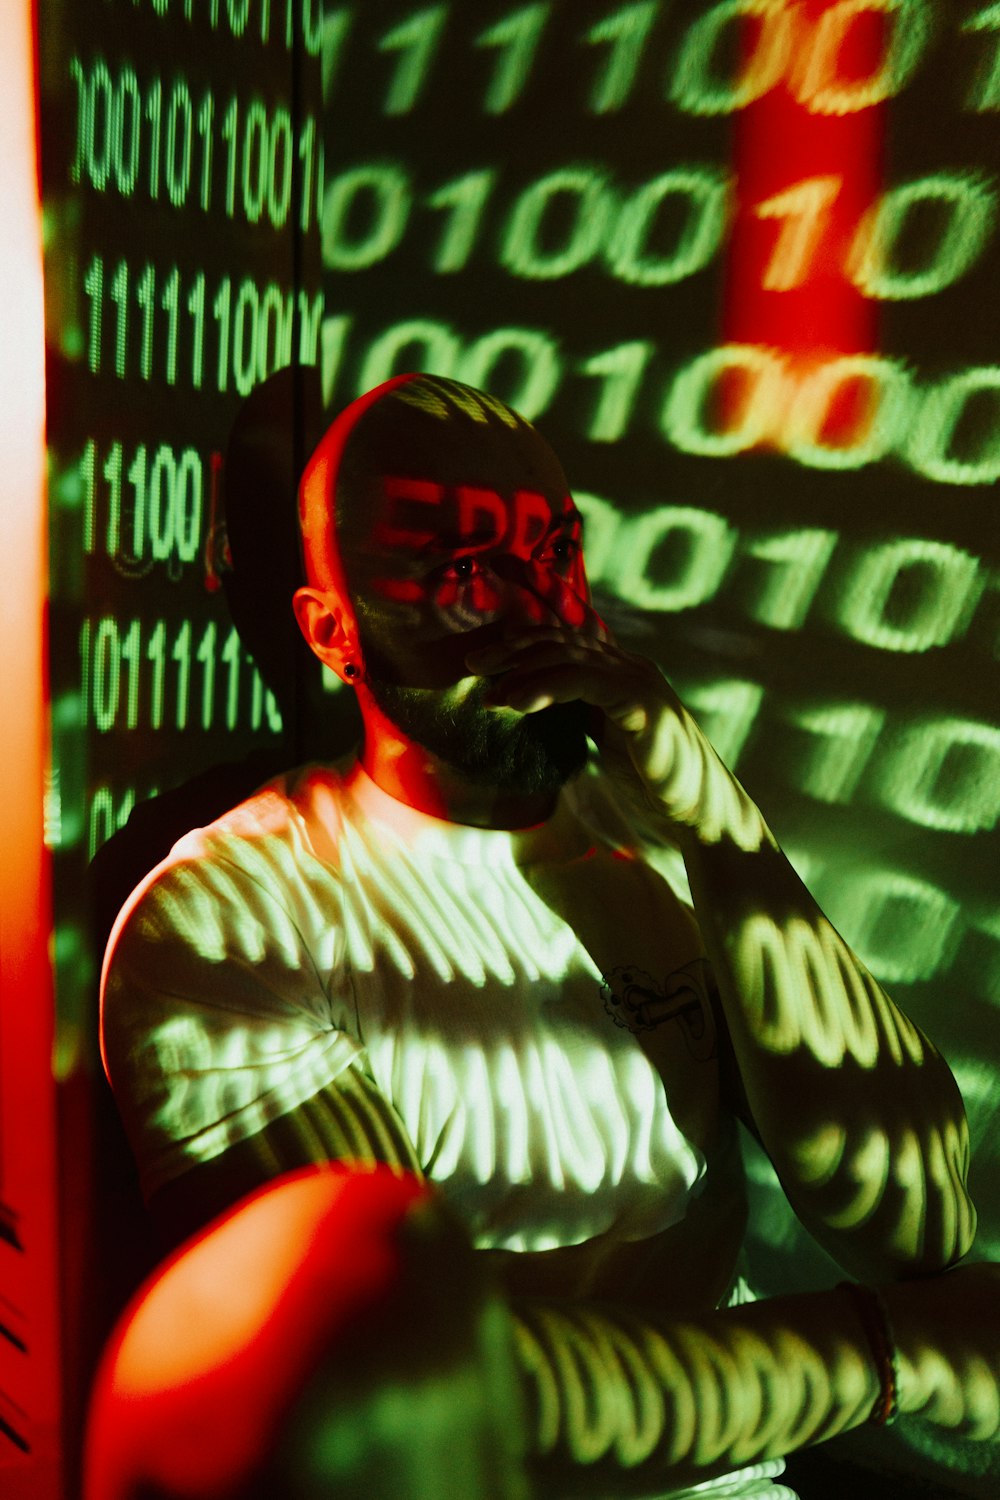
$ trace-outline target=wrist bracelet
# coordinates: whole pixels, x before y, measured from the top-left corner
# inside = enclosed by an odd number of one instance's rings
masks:
[[[892,1423],[898,1415],[898,1394],[899,1374],[898,1359],[894,1335],[885,1302],[877,1290],[865,1285],[843,1281],[837,1287],[849,1295],[867,1338],[880,1383],[880,1391],[867,1421],[879,1426],[886,1426]]]

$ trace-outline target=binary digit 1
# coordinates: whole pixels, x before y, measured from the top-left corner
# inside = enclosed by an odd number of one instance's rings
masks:
[[[225,209],[227,216],[233,218],[235,213],[235,192],[238,145],[239,107],[237,99],[234,95],[224,115],[222,126],[222,137],[227,146]]]
[[[128,315],[128,299],[129,275],[127,263],[123,258],[118,264],[110,288],[110,297],[116,308],[115,373],[118,378],[124,379],[126,374]]]
[[[993,3],[964,22],[962,26],[963,31],[974,33],[994,32],[995,40],[991,54],[983,61],[967,99],[967,107],[976,111],[1000,110],[1000,3]]]
[[[187,307],[192,319],[192,363],[191,378],[193,389],[200,390],[202,385],[203,369],[205,306],[205,274],[199,271],[187,300]]]
[[[227,670],[225,722],[227,730],[234,730],[237,724],[239,705],[240,675],[243,652],[241,640],[236,630],[231,628],[222,652],[222,660]]]
[[[483,112],[489,114],[502,114],[515,103],[525,88],[551,7],[551,3],[539,3],[523,7],[480,34],[475,43],[476,47],[496,47],[502,49],[494,75],[483,102]]]
[[[833,804],[849,804],[881,734],[886,718],[886,712],[863,703],[842,702],[816,708],[790,710],[787,716],[790,722],[815,738],[807,758],[796,779],[801,790],[820,801]]]
[[[86,143],[85,139],[89,123],[89,87],[87,77],[78,57],[74,56],[70,60],[69,73],[77,88],[77,118],[74,156],[69,168],[70,180],[75,183],[79,182],[81,169],[86,153]]]
[[[208,212],[211,203],[213,139],[214,97],[210,89],[204,96],[197,118],[197,129],[201,139],[202,159],[200,189],[200,203],[203,211]]]
[[[128,472],[128,478],[134,490],[131,557],[135,561],[140,563],[143,559],[145,548],[147,481],[148,457],[146,445],[140,443]]]
[[[175,725],[178,730],[183,730],[187,727],[189,708],[191,657],[191,624],[189,620],[185,620],[180,628],[171,653],[171,658],[177,665],[177,691],[175,715]]]
[[[168,276],[165,288],[161,296],[161,304],[167,315],[167,335],[165,369],[165,378],[168,385],[176,385],[177,364],[177,345],[178,309],[180,274],[179,268],[175,266],[172,273]]]
[[[88,367],[92,375],[100,374],[103,315],[104,269],[103,258],[95,253],[84,276],[84,290],[90,301],[90,308],[88,324]]]
[[[496,180],[496,172],[489,170],[467,174],[445,185],[425,201],[430,208],[451,209],[432,265],[438,274],[449,274],[464,269],[474,246],[483,212]]]
[[[805,529],[751,541],[745,548],[746,555],[779,566],[768,569],[749,607],[751,618],[773,629],[799,629],[805,621],[839,538],[838,532],[819,529]]]
[[[95,544],[96,518],[96,476],[97,448],[96,441],[92,438],[86,441],[80,465],[80,476],[82,481],[84,495],[83,550],[85,555],[93,553]]]
[[[162,727],[164,696],[166,626],[164,619],[159,619],[150,636],[146,649],[146,657],[152,666],[149,721],[151,729],[158,730]]]
[[[323,33],[321,57],[321,87],[323,103],[328,105],[332,98],[337,75],[344,52],[344,44],[350,27],[352,12],[347,6],[335,11],[325,10],[323,21]]]
[[[803,180],[753,207],[753,215],[763,219],[779,219],[783,221],[775,246],[762,279],[762,285],[766,290],[785,291],[801,285],[811,273],[815,256],[822,243],[829,217],[829,211],[840,192],[843,182],[842,176],[830,175]]]
[[[708,737],[721,758],[731,770],[735,770],[757,720],[763,697],[763,690],[758,683],[742,679],[724,679],[684,690],[685,705],[693,711],[700,722],[707,718],[709,722],[703,726]]]
[[[157,77],[147,93],[145,108],[146,118],[150,126],[149,135],[149,191],[151,199],[156,200],[159,196],[162,89],[161,81]]]
[[[590,97],[589,108],[593,113],[602,114],[618,110],[626,103],[633,89],[639,64],[659,8],[658,0],[643,0],[643,3],[626,5],[585,32],[582,40],[592,45],[611,43],[605,66],[596,81]]]
[[[298,293],[298,303],[300,330],[300,340],[298,356],[299,363],[306,365],[316,365],[319,357],[319,346],[320,328],[325,305],[323,292],[319,291],[313,296],[311,304],[306,290],[300,289]]]
[[[155,290],[155,272],[152,264],[148,262],[136,290],[137,300],[142,310],[142,328],[140,344],[140,371],[142,379],[147,380],[151,379],[152,365],[153,317]]]
[[[224,393],[228,388],[229,347],[232,283],[230,277],[225,277],[220,285],[212,310],[219,327],[218,346],[217,386],[220,393]]]
[[[322,398],[325,405],[329,405],[332,400],[343,358],[346,341],[353,325],[353,317],[346,315],[340,315],[323,319],[321,333],[321,382]]]
[[[109,505],[105,544],[108,555],[112,557],[116,556],[121,546],[121,499],[123,463],[123,449],[120,441],[114,441],[103,469],[103,476],[109,486]]]
[[[397,52],[401,54],[383,105],[383,114],[394,116],[408,113],[415,105],[429,72],[447,14],[446,5],[437,5],[416,13],[380,39],[378,47],[381,52]]]
[[[313,185],[315,166],[316,134],[316,124],[314,116],[309,116],[299,133],[298,142],[298,152],[300,164],[301,197],[299,219],[300,230],[305,234],[309,229],[312,221]]]
[[[650,342],[636,341],[622,344],[593,356],[580,366],[581,373],[598,377],[604,382],[587,434],[591,441],[612,443],[618,441],[625,431],[631,417],[640,383],[653,348]]]
[[[126,714],[125,727],[130,730],[135,729],[138,724],[138,716],[140,677],[141,625],[139,618],[134,618],[121,644],[121,660],[126,668]]]
[[[215,674],[215,652],[217,627],[214,621],[210,621],[206,627],[198,647],[196,660],[203,667],[201,705],[201,726],[204,731],[211,730],[214,714]]]

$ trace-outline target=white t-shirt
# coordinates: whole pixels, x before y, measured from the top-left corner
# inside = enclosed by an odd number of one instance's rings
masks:
[[[580,1244],[599,1236],[641,1241],[681,1221],[714,1173],[733,1170],[732,1123],[719,1114],[713,1016],[705,988],[699,935],[684,902],[636,850],[600,776],[589,773],[564,790],[550,820],[524,832],[481,830],[429,817],[385,794],[357,765],[310,766],[278,779],[209,827],[186,835],[134,893],[111,934],[102,987],[102,1053],[148,1194],[190,1169],[294,1116],[352,1069],[361,1070],[398,1115],[421,1169],[460,1215],[477,1247],[530,1252]],[[773,1482],[781,1463],[770,1463],[696,1491],[782,1498],[792,1493]]]
[[[102,997],[102,1049],[148,1193],[194,1164],[210,1159],[321,1091],[351,1064],[364,1070],[399,1114],[425,1173],[455,1206],[478,1246],[526,1251],[575,1244],[610,1231],[641,1240],[679,1221],[705,1177],[707,1138],[717,1124],[704,1096],[713,1021],[698,992],[697,963],[679,981],[669,978],[698,957],[698,935],[668,886],[649,865],[596,836],[582,815],[580,788],[568,789],[548,822],[524,832],[481,830],[426,816],[388,796],[355,764],[346,771],[314,766],[275,781],[208,828],[188,834],[134,894],[111,936]],[[646,1031],[628,1029],[649,1019],[648,1003],[677,1015]]]

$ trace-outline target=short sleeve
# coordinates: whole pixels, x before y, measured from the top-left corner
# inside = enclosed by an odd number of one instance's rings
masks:
[[[286,849],[264,855],[250,844],[232,858],[225,839],[203,840],[184,857],[173,857],[150,876],[129,901],[113,931],[105,964],[101,1003],[101,1053],[138,1164],[145,1196],[190,1168],[255,1135],[329,1086],[364,1050],[350,1028],[351,1008],[343,974],[337,883],[333,872],[310,876]],[[289,883],[289,864],[298,864],[297,878]]]

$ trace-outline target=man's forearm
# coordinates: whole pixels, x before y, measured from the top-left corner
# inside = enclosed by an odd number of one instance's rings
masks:
[[[681,1488],[782,1455],[847,1430],[869,1419],[890,1379],[900,1414],[915,1413],[979,1439],[995,1438],[999,1417],[996,1352],[982,1311],[996,1292],[995,1267],[977,1267],[883,1291],[896,1327],[892,1375],[880,1365],[852,1298],[841,1290],[776,1298],[683,1320],[643,1319],[592,1304],[522,1304],[515,1307],[515,1348],[527,1389],[531,1465],[543,1494],[555,1496],[639,1496]],[[939,1324],[949,1329],[945,1348],[938,1337]],[[978,1338],[989,1355],[972,1348]]]
[[[696,828],[683,830],[682,845],[697,912],[753,1120],[794,1207],[810,1229],[847,1268],[860,1275],[878,1277],[941,1269],[968,1250],[975,1230],[975,1214],[967,1194],[968,1134],[961,1097],[948,1067],[930,1043],[888,997],[831,926],[770,836],[753,848]]]
[[[892,1002],[828,922],[785,858],[755,804],[720,759],[689,713],[665,691],[666,701],[645,716],[628,749],[630,767],[616,747],[619,780],[626,795],[641,800],[640,813],[648,827],[680,845],[752,1122],[799,1217],[840,1263],[857,1275],[875,1279],[942,1269],[969,1249],[976,1219],[967,1193],[968,1133],[961,1098],[951,1073],[931,1044]]]

